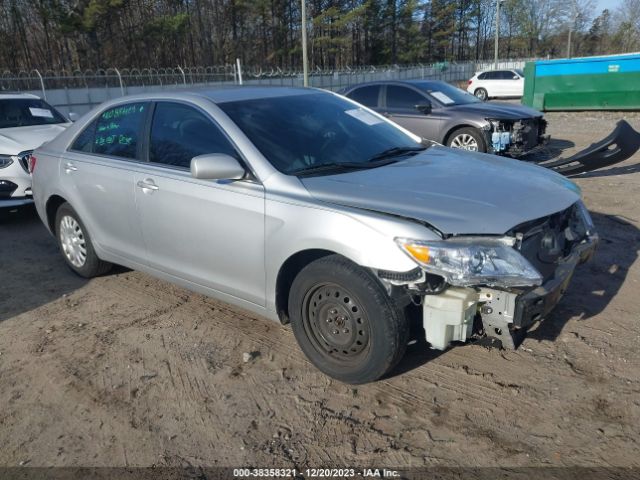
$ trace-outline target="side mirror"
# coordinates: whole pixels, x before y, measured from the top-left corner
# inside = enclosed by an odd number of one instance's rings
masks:
[[[79,115],[78,114],[74,112],[70,112],[68,116],[70,121],[73,122],[77,121],[79,117]]]
[[[235,180],[242,179],[245,175],[245,170],[238,161],[238,160],[231,156],[226,154],[205,154],[193,158],[190,165],[191,176],[198,179],[223,180]]]
[[[430,114],[432,111],[432,105],[429,103],[424,103],[426,104],[421,104],[415,105],[416,110],[424,114]]]
[[[513,80],[519,80],[520,78],[518,75],[514,75],[513,78]]]

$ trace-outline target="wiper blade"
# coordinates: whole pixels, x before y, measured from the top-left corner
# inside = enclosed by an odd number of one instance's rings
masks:
[[[391,158],[405,155],[416,154],[427,149],[429,147],[419,146],[414,147],[396,147],[388,149],[380,153],[375,155],[368,160],[370,162],[375,162],[379,160]]]
[[[364,162],[332,162],[308,167],[289,172],[293,175],[308,175],[328,171],[345,171],[363,169],[371,168],[373,166]]]

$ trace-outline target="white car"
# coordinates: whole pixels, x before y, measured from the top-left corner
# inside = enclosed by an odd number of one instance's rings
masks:
[[[507,97],[522,97],[524,92],[524,75],[522,71],[518,69],[511,69],[509,70],[496,70],[477,72],[468,82],[467,91],[483,101],[490,98]]]
[[[31,152],[42,144],[51,140],[68,127],[72,122],[47,103],[36,96],[22,93],[10,94],[0,94],[0,210],[14,208],[32,203],[31,178],[28,169],[28,162]]]

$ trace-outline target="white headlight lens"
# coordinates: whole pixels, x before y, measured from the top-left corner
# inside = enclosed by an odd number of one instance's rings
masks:
[[[584,204],[582,200],[577,202],[577,209],[578,213],[582,220],[589,236],[595,233],[595,226],[591,216],[588,210]]]
[[[399,238],[395,240],[405,252],[428,272],[442,276],[449,284],[457,286],[488,285],[509,287],[541,285],[542,281],[541,275],[522,255],[512,248],[513,239],[501,238],[473,238],[445,241],[423,241]]]
[[[13,161],[12,157],[4,155],[0,155],[0,169],[10,166],[13,162]]]

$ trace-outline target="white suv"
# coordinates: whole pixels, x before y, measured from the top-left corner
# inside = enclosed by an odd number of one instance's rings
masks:
[[[478,72],[468,81],[467,91],[483,101],[490,98],[503,97],[522,97],[524,92],[524,75],[522,71],[518,69],[512,69],[510,70],[497,70]]]
[[[70,121],[54,108],[36,96],[22,93],[10,94],[0,94],[0,210],[7,208],[13,208],[32,203],[31,178],[28,172],[28,161],[32,150],[53,139],[70,125]]]

